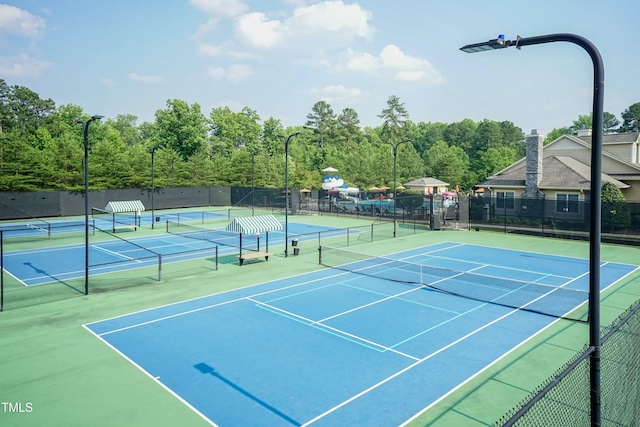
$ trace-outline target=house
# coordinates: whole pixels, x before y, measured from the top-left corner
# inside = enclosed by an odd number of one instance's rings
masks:
[[[403,185],[405,188],[418,191],[425,196],[429,194],[442,194],[448,190],[449,183],[444,182],[434,178],[421,178],[404,184]]]
[[[526,138],[526,157],[491,176],[477,186],[485,189],[485,196],[491,196],[497,199],[495,208],[510,210],[519,208],[513,200],[518,198],[523,200],[542,199],[556,200],[555,213],[578,213],[580,202],[588,201],[591,183],[591,130],[580,130],[577,136],[565,134],[543,147],[544,136],[533,130]],[[640,132],[620,134],[608,134],[603,136],[602,159],[602,183],[610,182],[621,190],[628,201],[640,201]]]

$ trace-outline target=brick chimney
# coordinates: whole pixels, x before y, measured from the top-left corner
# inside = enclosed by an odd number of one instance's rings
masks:
[[[539,190],[539,185],[542,179],[543,161],[543,147],[544,135],[538,134],[537,129],[533,129],[530,135],[526,135],[526,167],[525,190],[522,194],[522,198],[540,198],[544,197],[543,193]]]

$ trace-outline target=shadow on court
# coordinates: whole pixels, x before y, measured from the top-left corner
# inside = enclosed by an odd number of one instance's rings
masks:
[[[301,426],[301,423],[291,418],[277,409],[230,381],[221,375],[211,366],[203,362],[195,365],[194,366],[198,371],[204,374],[209,374],[220,380],[227,385],[265,408],[294,426]]]

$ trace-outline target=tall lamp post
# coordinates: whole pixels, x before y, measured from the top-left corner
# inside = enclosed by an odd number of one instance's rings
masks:
[[[394,201],[393,202],[393,219],[394,223],[393,236],[395,239],[396,235],[396,211],[397,189],[397,182],[396,184],[397,176],[397,152],[400,145],[405,143],[412,142],[410,139],[406,139],[401,141],[394,145],[392,141],[385,142],[392,147],[394,165],[394,169],[393,174],[394,175],[393,194]]]
[[[598,49],[588,40],[584,37],[568,33],[560,33],[523,38],[518,36],[516,40],[506,40],[502,34],[497,38],[486,42],[467,45],[460,49],[465,52],[472,53],[515,46],[518,49],[525,46],[555,42],[570,42],[582,47],[591,57],[594,70],[594,83],[592,121],[593,128],[591,154],[590,218],[589,303],[590,369],[590,390],[591,426],[601,426],[601,352],[600,329],[600,255],[601,233],[601,183],[604,85],[604,65]]]
[[[255,206],[255,156],[261,151],[253,151],[252,153],[251,151],[252,167],[251,169],[252,173],[252,206],[252,210]]]
[[[155,209],[154,200],[155,187],[154,182],[155,172],[154,168],[155,158],[155,150],[159,148],[159,146],[155,146],[150,149],[151,155],[152,164],[151,173],[152,171],[151,178],[151,184],[152,190],[151,197],[152,223],[152,229],[154,229],[155,220],[155,216],[154,209]]]
[[[288,173],[288,160],[289,142],[292,137],[296,136],[301,134],[303,132],[296,132],[286,137],[279,134],[275,136],[282,137],[285,141],[285,257],[288,257],[288,220],[289,198]]]
[[[89,147],[88,138],[88,129],[91,122],[99,120],[105,116],[95,115],[86,121],[78,119],[75,121],[83,126],[84,161],[84,184],[85,190],[84,194],[85,200],[85,295],[88,295],[89,281],[89,221],[88,214],[89,210],[88,191],[88,151]]]

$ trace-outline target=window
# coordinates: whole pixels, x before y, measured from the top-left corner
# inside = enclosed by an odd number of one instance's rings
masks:
[[[514,200],[515,192],[509,192],[499,191],[495,193],[497,198],[496,203],[496,209],[509,209],[513,210],[515,206]]]
[[[578,213],[579,209],[578,210],[579,202],[579,198],[578,194],[556,194],[556,212],[573,213]]]

